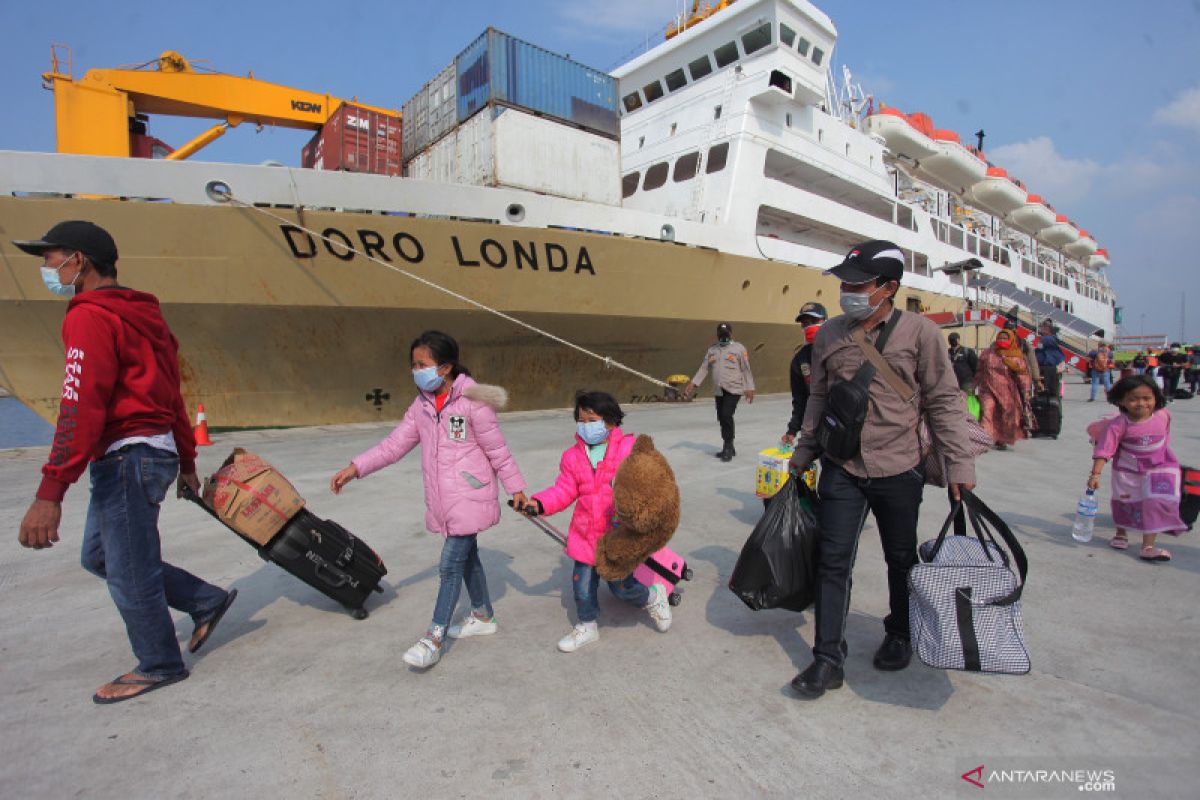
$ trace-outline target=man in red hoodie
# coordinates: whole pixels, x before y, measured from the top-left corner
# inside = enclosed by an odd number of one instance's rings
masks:
[[[190,614],[196,626],[188,648],[194,653],[207,639],[238,593],[217,587],[161,560],[158,509],[177,473],[180,493],[185,485],[198,492],[194,440],[181,394],[176,340],[165,322],[156,297],[117,285],[117,247],[108,232],[89,221],[68,221],[57,224],[40,239],[13,242],[25,252],[43,257],[42,276],[47,289],[59,296],[71,297],[61,331],[67,358],[56,433],[36,497],[22,521],[19,540],[23,546],[41,550],[58,541],[62,498],[90,463],[91,494],[82,545],[82,566],[105,580],[124,621],[138,667],[101,687],[92,699],[102,704],[122,701],[187,678],[169,607]]]

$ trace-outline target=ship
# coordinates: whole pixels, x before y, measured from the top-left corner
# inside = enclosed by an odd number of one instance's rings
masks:
[[[832,62],[838,32],[829,16],[804,0],[742,0],[700,4],[671,23],[661,41],[607,74],[489,28],[397,112],[341,105],[345,136],[365,128],[367,115],[403,126],[400,159],[390,155],[371,173],[321,164],[320,141],[309,143],[305,167],[201,162],[183,157],[255,113],[238,111],[175,153],[147,134],[142,106],[105,100],[94,81],[75,81],[56,65],[48,79],[57,93],[78,92],[90,114],[120,124],[120,141],[98,151],[63,144],[79,121],[58,104],[59,153],[0,152],[0,385],[49,421],[55,418],[62,386],[61,301],[43,290],[35,259],[16,250],[11,240],[36,237],[62,219],[90,219],[110,230],[119,244],[121,283],[156,294],[178,340],[184,396],[218,427],[319,425],[396,418],[413,395],[408,346],[415,334],[432,327],[452,333],[477,379],[508,387],[513,410],[568,407],[577,389],[607,389],[622,402],[649,402],[677,396],[678,378],[695,370],[718,322],[728,322],[749,353],[760,392],[787,391],[787,365],[802,336],[793,319],[804,301],[837,308],[838,283],[822,274],[860,240],[889,239],[904,251],[907,268],[896,303],[952,326],[1002,311],[1026,325],[1049,315],[1063,327],[1064,340],[1082,350],[1090,337],[1112,335],[1115,297],[1105,275],[1108,251],[1024,184],[918,112],[906,112],[870,96]],[[304,96],[277,115],[330,114],[330,99]],[[187,62],[168,52],[157,70],[196,83]],[[173,99],[153,111],[205,117],[199,103]]]

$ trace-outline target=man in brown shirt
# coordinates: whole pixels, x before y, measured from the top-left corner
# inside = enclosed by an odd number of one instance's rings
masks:
[[[936,447],[944,454],[952,496],[957,497],[960,487],[973,488],[976,476],[965,423],[966,410],[938,327],[921,315],[895,310],[893,300],[904,272],[903,253],[894,243],[873,240],[853,248],[842,263],[827,272],[842,280],[840,302],[844,314],[827,322],[816,335],[812,363],[811,394],[791,465],[799,472],[820,452],[815,433],[825,412],[829,387],[853,379],[868,358],[851,336],[857,327],[865,332],[868,347],[874,347],[884,326],[892,324],[882,357],[911,389],[908,401],[877,370],[869,385],[869,403],[858,454],[841,462],[824,455],[819,483],[821,534],[815,612],[814,662],[791,682],[802,698],[813,699],[841,685],[847,648],[844,633],[858,540],[869,509],[875,516],[887,565],[890,613],[884,620],[885,638],[873,662],[881,670],[903,670],[911,658],[907,577],[916,559],[918,513],[924,485],[918,436],[919,418],[925,416]]]

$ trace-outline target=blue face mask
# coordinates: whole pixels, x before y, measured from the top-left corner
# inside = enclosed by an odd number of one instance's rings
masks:
[[[436,390],[444,383],[444,379],[437,373],[438,367],[432,366],[420,369],[413,370],[413,378],[418,388],[423,391],[432,393]]]
[[[55,268],[45,266],[41,267],[41,276],[44,284],[49,291],[58,296],[69,298],[73,297],[77,293],[73,282],[80,276],[78,271],[70,284],[63,284],[59,278],[59,273],[61,269],[71,259],[69,258]]]
[[[580,438],[588,445],[597,445],[605,441],[608,435],[608,429],[603,419],[589,422],[577,422],[577,432]]]

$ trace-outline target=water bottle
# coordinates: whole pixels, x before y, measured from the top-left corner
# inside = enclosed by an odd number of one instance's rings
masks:
[[[1077,513],[1073,526],[1072,535],[1075,540],[1082,543],[1088,542],[1093,538],[1094,522],[1097,511],[1097,502],[1095,496],[1095,490],[1088,488],[1078,502]]]

